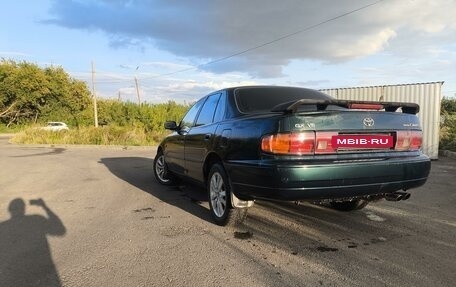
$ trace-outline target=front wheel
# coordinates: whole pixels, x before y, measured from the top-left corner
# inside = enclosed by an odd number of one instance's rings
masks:
[[[209,205],[212,217],[217,224],[222,226],[238,224],[242,223],[247,214],[247,208],[233,208],[231,201],[231,188],[226,174],[223,168],[220,164],[213,164],[209,173],[207,184],[207,188],[209,200]]]
[[[175,183],[175,181],[172,175],[168,170],[164,155],[162,151],[158,151],[153,163],[154,173],[155,177],[158,182],[163,185],[171,185]]]
[[[355,200],[345,201],[334,201],[330,202],[331,206],[335,209],[341,211],[352,211],[361,209],[365,207],[369,202],[369,201],[362,199],[353,199]]]

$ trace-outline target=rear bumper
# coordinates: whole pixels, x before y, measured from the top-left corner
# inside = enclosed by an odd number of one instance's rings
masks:
[[[376,161],[372,161],[328,163],[300,164],[279,162],[275,163],[252,162],[246,163],[239,162],[233,163],[224,163],[230,177],[234,193],[241,199],[253,199],[257,198],[281,200],[314,200],[356,197],[393,192],[400,190],[405,190],[421,186],[426,182],[430,169],[430,159],[424,155],[411,158],[394,158]]]

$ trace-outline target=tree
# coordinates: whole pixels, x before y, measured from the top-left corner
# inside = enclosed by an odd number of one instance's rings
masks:
[[[9,126],[14,123],[17,124],[25,124],[38,121],[55,120],[70,122],[79,126],[80,116],[90,105],[90,92],[85,83],[81,81],[73,79],[60,67],[53,67],[41,68],[35,64],[2,59],[0,62],[0,122]]]
[[[446,149],[456,151],[456,99],[448,98],[443,98],[441,105],[441,114],[442,118],[440,138],[440,149]]]
[[[48,84],[48,80],[44,73],[37,65],[26,63],[17,63],[13,61],[1,61],[0,68],[0,80],[1,118],[8,122],[8,126],[14,122],[23,122],[36,116],[40,105],[44,103],[44,98],[49,93]]]

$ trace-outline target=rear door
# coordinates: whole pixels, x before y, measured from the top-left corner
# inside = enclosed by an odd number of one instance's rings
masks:
[[[200,182],[204,182],[203,169],[203,164],[207,154],[211,150],[214,139],[214,135],[217,127],[217,123],[220,119],[221,112],[224,112],[225,102],[224,98],[221,93],[209,95],[197,118],[195,125],[190,129],[185,138],[185,169],[187,176]]]

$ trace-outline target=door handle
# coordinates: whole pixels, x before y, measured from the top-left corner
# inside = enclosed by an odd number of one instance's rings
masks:
[[[204,138],[205,142],[206,141],[210,139],[212,135],[210,134],[206,134]]]

